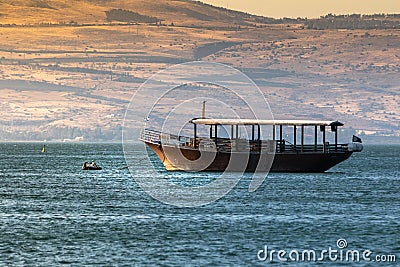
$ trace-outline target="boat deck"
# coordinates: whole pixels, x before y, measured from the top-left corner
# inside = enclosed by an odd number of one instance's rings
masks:
[[[284,139],[282,140],[255,140],[218,138],[203,138],[199,137],[195,138],[173,135],[159,132],[153,130],[145,129],[141,132],[140,141],[157,145],[174,146],[187,149],[194,149],[204,151],[233,152],[241,152],[250,151],[250,153],[258,153],[262,152],[267,153],[318,153],[344,153],[349,151],[348,144],[330,144],[329,142],[325,142],[325,144],[297,144],[295,145]]]

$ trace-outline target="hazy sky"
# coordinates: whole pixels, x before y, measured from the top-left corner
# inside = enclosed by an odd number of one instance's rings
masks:
[[[360,13],[364,14],[383,13],[400,13],[400,0],[202,0],[204,2],[219,6],[227,7],[231,9],[245,11],[254,14],[263,15],[269,17],[274,17],[278,18],[283,17],[306,17],[310,18],[328,14],[328,13],[341,14],[345,14]]]

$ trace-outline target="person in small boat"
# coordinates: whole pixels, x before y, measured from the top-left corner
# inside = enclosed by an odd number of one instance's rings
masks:
[[[90,165],[92,167],[97,168],[98,167],[96,163],[94,161],[93,159]]]
[[[89,163],[88,162],[84,162],[84,165],[83,163],[82,169],[88,168],[87,167]]]

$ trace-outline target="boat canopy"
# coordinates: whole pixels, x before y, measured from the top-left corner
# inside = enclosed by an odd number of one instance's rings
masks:
[[[190,121],[190,122],[197,125],[272,125],[295,126],[343,126],[344,124],[338,121],[331,121],[309,120],[267,120],[245,119],[205,119],[197,118]]]

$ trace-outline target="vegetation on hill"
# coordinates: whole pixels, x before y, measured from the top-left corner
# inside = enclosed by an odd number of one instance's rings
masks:
[[[385,14],[363,15],[359,14],[345,15],[337,15],[329,14],[318,19],[306,20],[305,19],[304,23],[308,28],[321,30],[328,29],[400,29],[400,15],[396,14]]]
[[[32,0],[29,6],[31,7],[38,8],[51,9],[55,9],[55,8],[49,5],[46,1],[38,0],[34,0],[33,2]]]
[[[328,14],[319,18],[314,19],[300,18],[284,18],[276,19],[263,17],[259,17],[255,18],[255,22],[262,24],[286,24],[284,25],[293,24],[301,25],[305,28],[318,30],[335,29],[362,29],[366,30],[377,29],[400,29],[400,14],[381,14],[363,15],[359,14],[339,15]]]
[[[144,15],[142,15],[138,13],[132,11],[120,9],[111,9],[113,10],[106,11],[107,21],[114,21],[127,22],[148,23],[157,23],[161,21],[157,18]]]

